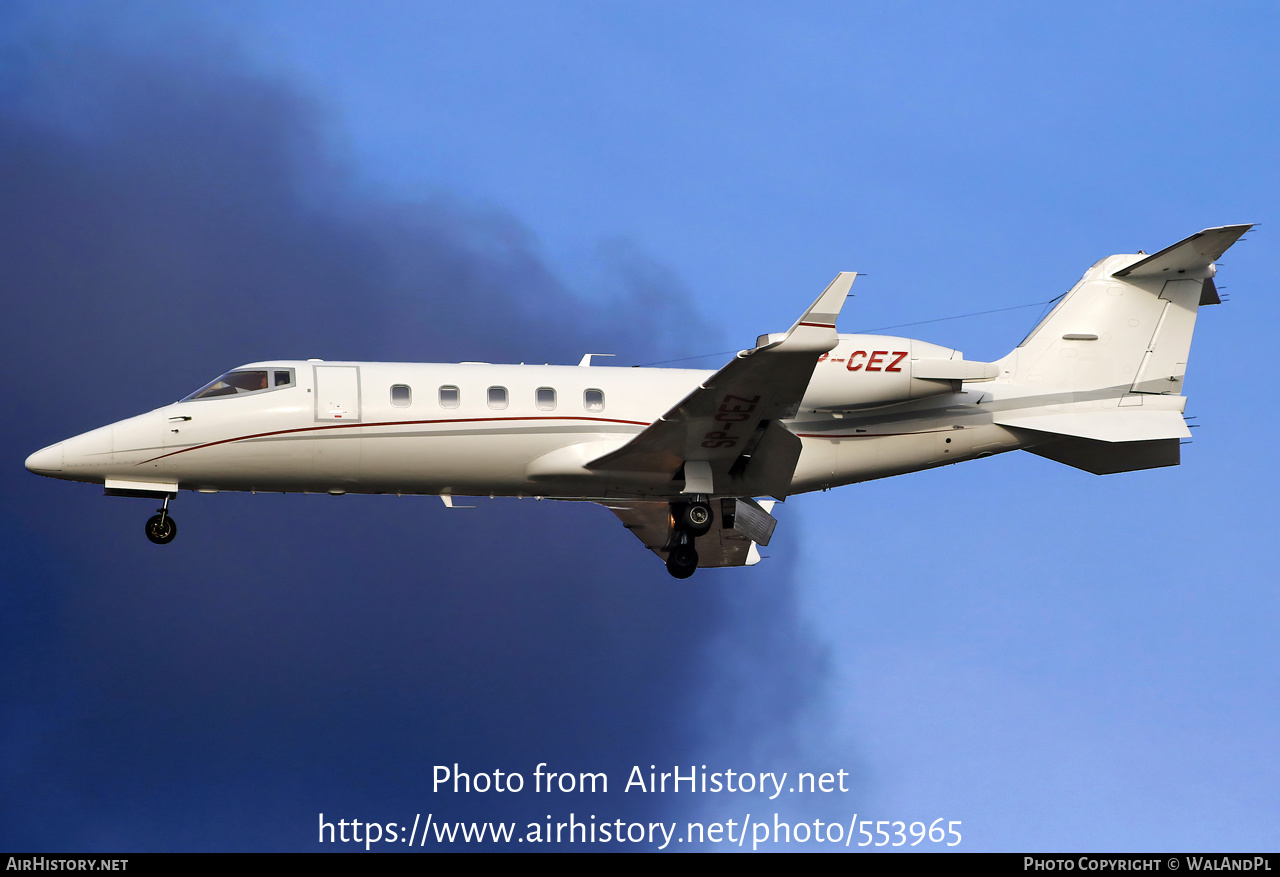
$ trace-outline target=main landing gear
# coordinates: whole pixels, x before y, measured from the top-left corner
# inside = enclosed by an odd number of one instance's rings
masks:
[[[670,510],[671,530],[665,549],[668,553],[666,565],[669,572],[674,578],[685,579],[693,575],[698,565],[698,556],[695,546],[695,539],[710,531],[713,521],[712,509],[705,499],[699,498],[689,503],[671,503]]]
[[[145,527],[145,532],[148,539],[155,544],[167,544],[175,538],[177,529],[175,520],[167,514],[167,508],[170,497],[166,496],[161,507],[156,514],[147,521]]]

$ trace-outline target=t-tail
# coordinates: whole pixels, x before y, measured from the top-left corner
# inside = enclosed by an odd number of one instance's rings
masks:
[[[1198,307],[1221,302],[1214,281],[1215,261],[1252,226],[1246,224],[1208,228],[1152,255],[1114,255],[1095,263],[1016,349],[998,363],[1001,383],[1010,385],[994,404],[996,424],[1033,431],[1031,452],[1099,475],[1179,464],[1179,444],[1190,435],[1182,415],[1186,401],[1182,391]]]

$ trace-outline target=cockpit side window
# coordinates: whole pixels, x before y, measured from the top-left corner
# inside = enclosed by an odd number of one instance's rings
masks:
[[[255,393],[272,389],[273,385],[277,389],[293,385],[293,369],[279,369],[271,370],[238,370],[227,373],[182,400],[187,401]]]

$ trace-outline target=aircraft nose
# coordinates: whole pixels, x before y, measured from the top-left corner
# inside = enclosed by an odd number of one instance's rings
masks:
[[[37,451],[29,456],[25,462],[26,468],[33,473],[43,475],[57,475],[63,472],[63,447],[61,442]]]

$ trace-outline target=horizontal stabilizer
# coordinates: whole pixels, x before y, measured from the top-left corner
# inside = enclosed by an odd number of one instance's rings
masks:
[[[1206,268],[1218,259],[1234,243],[1251,228],[1253,224],[1241,224],[1206,229],[1140,260],[1119,271],[1114,272],[1113,276],[1134,278],[1159,276],[1171,273],[1191,273]]]

